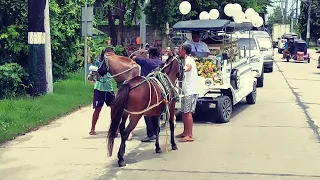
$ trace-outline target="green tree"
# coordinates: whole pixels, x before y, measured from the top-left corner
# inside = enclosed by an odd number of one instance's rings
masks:
[[[95,5],[100,8],[102,8],[101,17],[105,17],[108,21],[109,29],[109,33],[112,40],[112,43],[115,47],[118,43],[124,45],[125,42],[124,35],[125,26],[129,26],[133,25],[134,19],[135,18],[140,18],[141,8],[141,4],[145,1],[141,0],[96,0],[96,1]],[[119,24],[119,35],[116,28],[116,24]]]
[[[319,32],[320,24],[320,19],[316,17],[317,5],[317,1],[312,1],[312,4],[310,18],[310,37],[312,41],[316,41],[319,37],[320,39],[320,30]],[[306,40],[307,24],[307,17],[308,8],[306,4],[305,3],[301,3],[300,8],[299,23],[298,22],[299,31],[301,35],[302,39]]]
[[[283,23],[282,22],[283,17],[282,10],[280,7],[276,7],[275,9],[274,7],[273,13],[269,16],[268,21],[268,25],[271,27],[275,24]]]

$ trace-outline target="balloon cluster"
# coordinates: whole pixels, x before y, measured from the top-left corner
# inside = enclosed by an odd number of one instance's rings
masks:
[[[252,22],[253,26],[256,27],[260,27],[263,25],[264,21],[262,17],[253,9],[249,8],[244,12],[243,13],[241,5],[237,3],[233,4],[228,3],[224,8],[224,12],[227,16],[232,17],[236,23],[251,22]],[[209,11],[211,12],[203,11],[199,14],[199,18],[200,20],[211,19],[218,19],[220,14],[218,10],[217,9],[213,9]],[[184,1],[180,3],[179,8],[180,12],[184,15],[188,14],[191,10],[191,5],[188,1]]]
[[[227,16],[232,17],[236,23],[251,22],[252,22],[253,26],[256,27],[260,27],[262,26],[264,22],[262,17],[253,9],[252,8],[248,8],[244,13],[242,10],[242,9],[241,5],[237,3],[235,4],[231,4],[229,3],[224,7],[224,11]]]
[[[200,20],[209,19],[218,19],[219,17],[219,11],[216,9],[212,9],[210,12],[204,11],[199,14],[199,18]],[[188,1],[184,1],[180,3],[179,8],[180,12],[184,15],[188,14],[191,10],[191,5]]]

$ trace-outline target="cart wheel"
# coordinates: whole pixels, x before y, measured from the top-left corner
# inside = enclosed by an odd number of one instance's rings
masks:
[[[254,83],[253,86],[253,90],[247,97],[246,95],[246,100],[247,104],[255,104],[256,103],[257,91],[256,87],[256,83]]]
[[[217,122],[220,123],[225,123],[229,122],[232,115],[232,109],[233,107],[231,99],[227,96],[221,96],[217,98],[218,102],[217,111]]]

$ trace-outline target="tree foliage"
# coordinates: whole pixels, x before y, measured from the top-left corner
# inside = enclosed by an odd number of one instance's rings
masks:
[[[316,17],[317,5],[317,1],[312,1],[312,4],[310,18],[310,36],[311,40],[315,41],[316,40],[319,38],[320,38],[320,30],[319,32],[320,24],[320,19]],[[300,8],[299,23],[298,25],[300,34],[301,34],[302,39],[306,40],[307,28],[307,20],[308,16],[307,11],[308,13],[308,7],[305,3],[301,3]]]
[[[282,22],[283,17],[282,10],[280,7],[276,7],[275,9],[274,7],[273,13],[269,16],[268,21],[268,25],[271,27],[275,24],[283,23]]]

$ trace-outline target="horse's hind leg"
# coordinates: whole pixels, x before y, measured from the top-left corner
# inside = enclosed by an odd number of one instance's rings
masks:
[[[130,122],[128,126],[125,129],[121,135],[121,144],[119,148],[118,157],[118,163],[119,167],[122,167],[126,165],[123,157],[125,153],[126,144],[125,143],[129,135],[136,126],[138,122],[142,115],[130,115]]]
[[[120,126],[119,125],[120,134],[122,135],[125,129],[126,122],[128,117],[128,114],[123,114],[122,116],[122,120]]]
[[[170,128],[171,140],[172,150],[176,150],[178,149],[176,144],[175,142],[175,138],[174,134],[175,126],[174,120],[175,112],[175,103],[173,103],[170,108],[170,115],[169,120]]]
[[[156,153],[162,153],[162,151],[159,144],[159,140],[160,126],[159,116],[153,116],[152,119],[153,123],[153,127],[155,131],[156,129],[156,139],[155,143],[156,149],[155,148]]]

